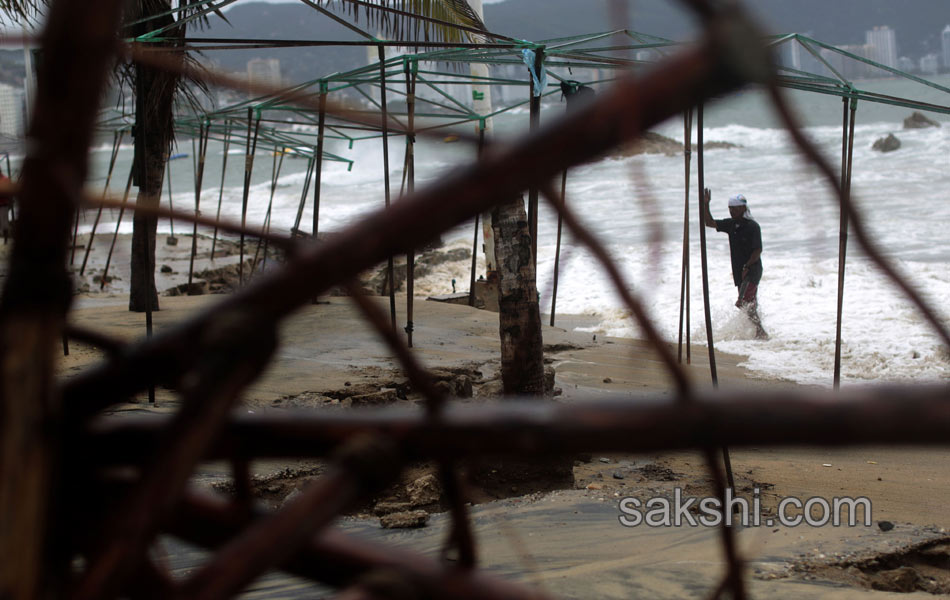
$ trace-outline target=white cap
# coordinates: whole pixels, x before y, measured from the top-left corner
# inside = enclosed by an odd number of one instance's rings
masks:
[[[728,206],[731,207],[743,206],[747,206],[747,200],[744,195],[738,193],[737,195],[730,197],[728,202]]]

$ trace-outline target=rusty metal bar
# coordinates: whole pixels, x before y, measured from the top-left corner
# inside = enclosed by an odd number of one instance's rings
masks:
[[[685,319],[686,355],[686,365],[691,364],[690,299],[690,277],[689,214],[690,204],[689,200],[690,184],[690,168],[692,149],[691,139],[692,129],[693,112],[690,108],[684,115],[684,186],[685,190],[682,265],[681,292],[679,323],[678,348],[678,360],[682,363],[683,351],[684,321]]]
[[[191,213],[180,211],[173,211],[160,206],[144,208],[131,203],[108,199],[94,199],[86,197],[82,199],[84,204],[91,206],[101,206],[120,209],[133,208],[143,214],[169,218],[208,227],[216,226],[222,231],[235,234],[243,233],[254,238],[264,235],[270,243],[288,251],[292,246],[291,238],[275,234],[264,234],[259,230],[243,227],[238,223],[231,222],[227,220],[218,220],[200,216],[196,217]]]
[[[529,399],[482,406],[448,404],[436,424],[418,411],[407,408],[379,414],[370,411],[326,414],[295,412],[292,419],[270,414],[235,416],[205,458],[220,459],[232,452],[255,458],[323,457],[343,441],[361,435],[390,435],[407,453],[410,460],[442,456],[458,459],[470,456],[537,452],[554,456],[578,452],[619,452],[644,453],[728,446],[735,448],[811,446],[846,447],[871,444],[919,446],[946,445],[950,435],[949,386],[882,386],[823,392],[802,389],[764,394],[760,391],[695,392],[695,401],[685,405],[660,395],[647,401],[641,396],[618,395],[606,400],[601,397],[580,398],[577,404],[540,403]],[[98,421],[83,440],[82,451],[99,464],[137,464],[151,455],[164,421],[159,418],[128,418],[121,421]]]

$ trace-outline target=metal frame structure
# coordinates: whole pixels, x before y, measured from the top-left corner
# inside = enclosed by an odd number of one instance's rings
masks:
[[[384,48],[405,45],[379,40],[359,29],[367,41],[346,43],[378,48],[381,59],[375,64],[297,84],[278,94],[261,96],[210,112],[200,118],[207,122],[250,120],[251,109],[257,122],[272,126],[267,144],[281,140],[285,145],[306,137],[301,133],[289,136],[277,128],[292,125],[316,126],[317,148],[330,139],[345,140],[351,148],[356,141],[384,138],[384,169],[388,203],[388,139],[393,133],[384,128],[398,129],[409,145],[415,144],[415,135],[472,124],[479,133],[485,131],[487,121],[506,112],[529,105],[532,128],[539,123],[540,106],[534,93],[528,93],[524,100],[499,107],[488,114],[478,114],[455,90],[473,85],[533,87],[530,74],[523,80],[500,77],[474,77],[459,67],[473,64],[525,66],[520,53],[525,49],[537,52],[546,74],[558,81],[567,81],[563,69],[589,69],[627,71],[657,62],[639,58],[644,50],[662,58],[684,45],[645,33],[622,29],[532,42],[507,38],[505,43],[469,44],[385,58]],[[843,126],[841,183],[844,189],[850,189],[854,118],[859,102],[871,102],[950,115],[950,89],[800,34],[766,36],[764,45],[774,51],[797,44],[828,70],[823,74],[776,65],[776,84],[783,88],[839,97],[846,103]],[[940,105],[863,90],[847,79],[822,55],[822,51],[867,65],[889,75],[900,77],[949,95],[947,103]],[[841,328],[848,224],[844,212],[839,225],[839,282],[833,386],[840,386]],[[325,114],[326,97],[351,90],[367,101],[370,108],[336,116]],[[679,353],[682,357],[683,332],[685,328],[687,363],[690,359],[689,334],[687,227],[684,231],[684,265],[682,277]],[[314,214],[318,216],[322,160],[344,160],[323,151],[315,172]],[[529,221],[533,240],[537,241],[537,196],[529,194]],[[717,381],[711,324],[705,300],[711,375]],[[228,49],[266,47],[261,40],[229,40]],[[394,287],[390,263],[389,285],[392,323],[396,328]],[[299,97],[316,97],[323,109],[301,108]],[[420,84],[438,94],[439,100],[421,98],[415,90]],[[411,344],[413,300],[409,294],[406,331]],[[699,162],[699,193],[703,192],[702,141],[696,151]],[[685,180],[688,191],[692,149],[687,146]],[[555,281],[549,320],[554,326],[557,288]],[[385,101],[386,93],[404,101],[398,110]],[[160,31],[141,36],[138,41],[161,41]],[[272,43],[281,46],[308,45],[301,40],[286,40]],[[612,78],[580,81],[583,85],[610,84]],[[408,162],[402,166],[404,174],[401,192],[406,190],[406,174],[415,167]],[[684,117],[685,139],[690,139],[691,117]],[[540,97],[555,97],[561,89],[542,90]],[[207,38],[191,42],[218,50]],[[385,92],[379,101],[365,88]],[[372,124],[374,114],[386,115],[381,124]],[[559,218],[556,244],[559,248],[562,223]],[[411,259],[406,282],[414,279]],[[566,191],[566,172],[562,176],[562,196]],[[701,114],[698,121],[700,141],[702,136]],[[470,280],[476,279],[474,259]],[[559,251],[553,269],[559,270]],[[474,295],[470,289],[470,305],[474,305]]]
[[[947,443],[950,421],[946,410],[947,386],[843,392],[833,396],[807,391],[768,398],[697,393],[603,245],[584,227],[550,183],[554,177],[642,134],[650,127],[752,83],[763,85],[798,147],[824,176],[863,251],[906,293],[949,347],[950,333],[931,307],[889,264],[867,233],[847,191],[845,167],[838,174],[801,133],[782,95],[757,29],[736,6],[697,0],[683,0],[701,19],[704,34],[695,46],[678,49],[645,74],[624,74],[587,106],[497,152],[484,153],[477,162],[373,214],[322,243],[299,243],[240,224],[219,222],[221,229],[262,236],[290,251],[293,258],[207,310],[147,340],[127,343],[65,324],[69,305],[68,242],[77,206],[104,204],[81,193],[98,105],[115,52],[121,0],[53,1],[47,27],[28,156],[19,189],[22,208],[0,313],[0,508],[6,519],[0,537],[6,558],[0,576],[0,596],[19,598],[67,594],[79,599],[119,596],[231,597],[268,568],[282,568],[345,590],[347,597],[538,598],[542,594],[479,572],[472,529],[454,463],[464,456],[535,451],[703,449],[718,494],[727,486],[712,450],[723,445]],[[377,417],[232,417],[231,407],[273,356],[279,322],[320,292],[475,217],[499,201],[533,187],[557,210],[565,225],[598,259],[670,374],[675,401],[651,403],[585,404],[569,407],[535,402],[465,409],[450,406],[385,317],[359,294],[353,298],[428,401],[422,414],[404,411]],[[445,548],[457,550],[458,562],[449,563],[359,542],[330,527],[338,514],[391,481],[409,460],[436,459],[451,509],[451,531]],[[276,513],[261,515],[251,505],[248,462],[263,456],[331,456],[326,474]],[[182,407],[166,421],[110,423],[97,418],[104,409],[159,382],[181,393]],[[164,530],[216,551],[206,564],[182,580],[174,580],[148,552],[152,541]],[[197,462],[217,457],[230,461],[239,496],[233,501],[196,496],[185,487]],[[65,333],[104,350],[102,363],[64,382],[54,378],[54,348]],[[747,597],[733,528],[719,529],[728,567],[712,596]],[[120,51],[143,64],[159,64],[159,58],[126,46]],[[154,213],[199,223],[195,214],[158,210]],[[170,60],[162,68],[186,69]],[[379,119],[386,138],[388,118]]]

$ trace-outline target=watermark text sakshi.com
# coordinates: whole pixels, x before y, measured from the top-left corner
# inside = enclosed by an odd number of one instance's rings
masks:
[[[804,525],[816,527],[830,526],[872,526],[872,504],[868,497],[836,497],[829,499],[816,496],[803,500],[796,497],[787,497],[780,500],[774,517],[762,515],[759,488],[754,488],[752,499],[734,496],[732,489],[727,489],[725,498],[684,496],[681,488],[675,488],[673,498],[655,497],[643,500],[633,497],[622,498],[619,503],[619,522],[626,527],[647,526],[656,527],[705,526],[714,527],[722,524],[754,527],[763,526],[770,527],[778,525],[789,527]]]

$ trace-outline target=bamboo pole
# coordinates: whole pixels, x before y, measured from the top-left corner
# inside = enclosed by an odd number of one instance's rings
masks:
[[[119,148],[124,137],[124,131],[114,133],[114,142],[110,158],[109,166],[103,192],[103,197],[107,195],[116,162]],[[82,263],[79,274],[82,276],[86,267],[89,256],[98,225],[102,216],[103,208],[101,205],[96,214],[88,242],[86,246]]]
[[[249,192],[256,148],[260,126],[261,114],[257,114],[256,124],[253,128],[252,134],[252,123],[254,115],[254,109],[250,107],[247,110],[248,118],[248,136],[246,145],[244,182],[243,191],[241,224],[242,230],[240,239],[239,285],[243,286],[244,280],[244,262],[245,234],[243,230],[246,226],[246,220]]]
[[[223,150],[223,157],[221,177],[216,215],[216,221],[220,221],[220,215],[222,206],[226,172],[231,135],[231,121],[226,119],[225,126],[225,130]],[[214,226],[212,244],[210,259],[213,261],[216,247],[218,228]]]
[[[563,217],[560,211],[558,215],[556,246],[554,265],[552,293],[552,299],[550,319],[550,326],[555,326],[556,304],[559,277],[559,262],[561,246]],[[567,170],[562,172],[561,191],[560,201],[566,204],[566,192]]]
[[[208,141],[210,136],[210,123],[199,125],[198,153],[196,170],[195,197],[195,217],[197,218],[200,213],[200,203]],[[193,226],[192,246],[191,251],[189,267],[188,286],[188,293],[191,294],[191,286],[193,281],[194,263],[197,251],[197,245],[198,225],[196,220]]]
[[[299,230],[301,223],[307,197],[310,187],[310,182],[314,172],[315,156],[316,152],[314,149],[314,153],[308,160],[301,196],[294,224],[291,230],[291,239],[295,238],[300,232]]]
[[[81,206],[77,206],[75,213],[70,249],[70,266],[74,265],[75,259],[75,252],[78,241],[78,228],[80,217]]]
[[[706,247],[705,216],[703,212],[703,203],[709,194],[709,190],[705,189],[703,139],[703,106],[700,104],[697,115],[697,151],[698,173],[698,187],[700,195],[699,212],[701,266],[704,312],[711,380],[714,387],[718,387],[718,377],[716,365],[709,295],[707,251]]]
[[[262,264],[266,266],[267,243],[270,231],[273,201],[277,184],[283,164],[286,148],[281,153],[278,158],[276,147],[275,148],[272,167],[272,177],[269,201],[265,216],[264,223],[262,227],[262,234],[258,241],[251,267],[251,273],[255,273],[259,255],[263,244],[263,250],[264,254]]]
[[[406,163],[405,174],[407,179],[406,188],[408,194],[413,194],[415,181],[414,176],[414,156],[415,134],[414,130],[415,118],[415,104],[416,72],[415,63],[406,63],[406,92],[408,132],[406,138]],[[408,347],[413,348],[414,273],[415,261],[415,250],[411,247],[407,253],[407,323],[405,327],[407,338]]]
[[[475,218],[474,234],[472,254],[469,295],[469,306],[474,308],[476,297],[475,287],[476,277],[479,229],[479,221],[480,214],[476,213]],[[479,120],[478,138],[477,155],[480,161],[485,148],[485,133],[486,123],[484,119]]]
[[[320,202],[321,198],[323,153],[324,150],[325,138],[326,107],[328,90],[326,82],[321,81],[320,86],[321,91],[319,102],[318,133],[317,149],[316,150],[314,202],[312,221],[312,235],[315,242],[318,234]]]
[[[718,388],[718,376],[716,366],[713,334],[711,320],[708,279],[708,267],[706,247],[706,239],[703,206],[704,199],[708,197],[710,191],[705,188],[704,167],[703,105],[700,104],[697,114],[697,142],[698,164],[698,186],[700,191],[699,214],[701,262],[704,310],[711,378],[714,388]],[[722,457],[729,488],[735,489],[734,479],[729,452],[726,447],[721,447]]]
[[[170,155],[166,157],[165,166],[165,173],[167,180],[168,194],[169,208],[172,212],[174,209],[173,204],[171,170],[171,157]],[[174,218],[169,217],[170,230],[169,243],[174,245],[177,244],[177,240],[174,234]]]
[[[843,304],[847,244],[848,238],[848,215],[843,201],[839,211],[839,254],[836,329],[833,386],[835,390],[840,390],[841,364],[841,339]],[[857,105],[857,100],[850,100],[843,98],[843,131],[841,177],[841,186],[842,194],[849,200],[850,198],[855,121]],[[849,103],[850,105],[850,123],[848,119]]]
[[[107,257],[106,263],[101,276],[100,285],[100,290],[104,289],[106,282],[109,269],[114,251],[126,204],[128,200],[133,182],[134,166],[130,171],[127,184],[124,192],[123,201],[123,205],[120,209],[114,234]]]
[[[383,149],[385,205],[388,209],[390,205],[389,149],[388,140],[388,115],[386,81],[386,70],[385,47],[380,45],[377,50],[380,68],[381,116],[381,128]],[[393,330],[397,331],[396,318],[396,308],[394,284],[394,265],[393,256],[389,255],[387,262],[387,278],[389,290],[390,310]]]
[[[532,258],[536,270],[537,262],[538,197],[538,188],[535,186],[528,189],[528,221],[532,252]],[[530,85],[529,124],[529,129],[532,133],[540,127],[540,121],[541,96],[545,90],[535,90],[533,75],[529,74]],[[540,74],[543,67],[544,49],[538,48],[535,52],[535,71]]]
[[[678,361],[682,362],[683,351],[684,321],[685,316],[686,356],[686,364],[691,364],[690,327],[690,280],[689,225],[689,196],[690,184],[691,140],[693,112],[691,108],[684,115],[684,174],[685,189],[684,220],[682,264],[681,290],[678,345]]]

